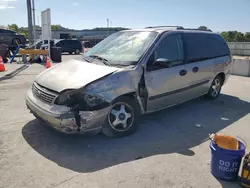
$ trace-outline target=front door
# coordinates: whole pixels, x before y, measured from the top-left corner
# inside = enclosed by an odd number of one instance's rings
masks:
[[[147,107],[147,112],[155,111],[187,100],[192,97],[189,88],[190,80],[192,75],[192,71],[191,67],[184,64],[183,45],[182,36],[179,34],[165,34],[155,46],[148,60],[146,65],[145,78],[145,83],[148,94]],[[170,64],[171,62],[171,67],[158,67],[153,63],[160,58],[167,59]]]

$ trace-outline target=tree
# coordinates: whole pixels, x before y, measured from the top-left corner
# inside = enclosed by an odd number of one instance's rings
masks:
[[[200,30],[207,30],[209,29],[205,26],[201,26],[197,28]]]
[[[227,41],[230,42],[235,42],[237,31],[228,31],[228,35],[227,33],[228,36]]]
[[[51,29],[54,30],[59,30],[63,27],[60,25],[51,25]]]
[[[239,31],[230,31],[228,32],[229,34],[229,38],[231,42],[237,42],[237,40],[236,36],[238,32]]]
[[[95,31],[93,30],[97,31],[101,31],[99,30],[106,31],[116,31],[127,30],[130,28],[116,27],[109,27],[111,28],[103,27],[97,27],[90,30]]]
[[[20,30],[20,34],[26,35],[25,36],[27,39],[28,37],[28,30]]]
[[[245,35],[245,42],[250,42],[250,32],[246,32]]]
[[[17,24],[10,24],[12,25],[8,25],[8,28],[13,31],[18,32],[19,32],[19,26],[18,28]]]
[[[221,33],[221,34],[226,41],[229,42],[247,42],[249,41],[250,43],[250,32],[244,34],[240,32],[236,31],[225,31]]]
[[[229,39],[228,32],[225,31],[221,33],[222,37],[227,41],[229,41]]]
[[[243,33],[239,32],[237,32],[235,36],[235,37],[234,41],[237,42],[244,42],[245,41],[245,37]]]

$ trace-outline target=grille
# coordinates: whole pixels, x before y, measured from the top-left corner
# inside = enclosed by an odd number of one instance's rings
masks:
[[[32,87],[33,94],[38,98],[43,101],[50,104],[51,103],[53,102],[56,97],[56,94],[54,94],[50,92],[49,92],[35,84],[33,84]]]

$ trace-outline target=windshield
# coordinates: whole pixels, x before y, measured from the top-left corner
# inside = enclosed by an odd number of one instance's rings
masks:
[[[137,62],[146,50],[152,43],[158,34],[156,32],[138,31],[124,31],[122,32],[118,32],[111,35],[99,43],[86,53],[84,56],[99,56],[109,61],[110,64],[129,65],[134,63]]]

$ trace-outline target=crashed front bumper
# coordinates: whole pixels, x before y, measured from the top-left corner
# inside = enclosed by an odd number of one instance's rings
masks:
[[[34,116],[43,121],[50,126],[58,131],[63,132],[69,134],[79,133],[92,132],[98,132],[102,129],[102,125],[106,118],[110,107],[109,107],[94,111],[81,111],[77,114],[67,107],[53,104],[49,104],[45,103],[36,97],[33,93],[31,89],[27,91],[26,98],[25,97],[27,107]],[[80,127],[76,120],[76,114],[80,119]]]

